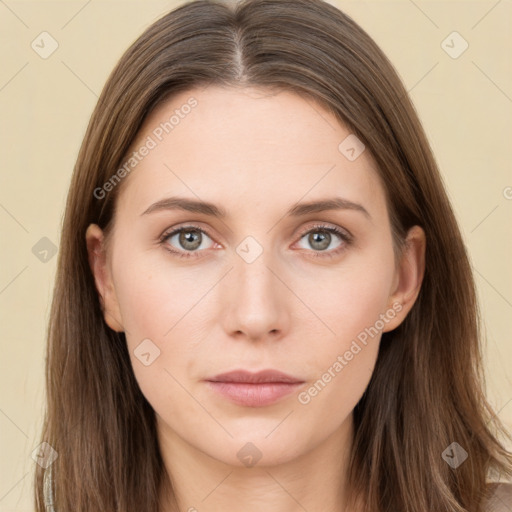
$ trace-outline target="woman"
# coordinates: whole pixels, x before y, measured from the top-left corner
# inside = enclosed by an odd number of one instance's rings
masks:
[[[249,0],[234,4],[206,1],[189,2],[158,20],[128,49],[109,78],[93,114],[77,160],[67,202],[48,338],[47,379],[47,413],[42,437],[49,455],[36,472],[36,510],[123,511],[233,510],[478,511],[509,507],[510,486],[488,482],[512,475],[512,456],[497,438],[507,434],[489,406],[482,391],[480,338],[474,282],[460,232],[423,130],[405,90],[391,64],[367,34],[342,12],[320,0]]]

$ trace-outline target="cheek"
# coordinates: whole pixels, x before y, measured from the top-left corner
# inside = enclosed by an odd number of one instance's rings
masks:
[[[335,431],[348,418],[359,401],[368,385],[373,372],[378,351],[379,336],[376,336],[371,345],[365,346],[356,342],[347,351],[334,354],[327,360],[317,379],[312,381],[308,386],[297,395],[298,411],[304,420],[310,422],[310,427],[318,427],[318,418],[321,418],[321,428],[326,436]],[[350,359],[346,356],[350,353]]]
[[[310,305],[322,322],[318,322],[317,331],[325,334],[316,337],[315,343],[309,346],[303,346],[302,356],[312,377],[312,385],[297,397],[300,404],[307,405],[314,402],[320,409],[336,404],[336,414],[329,420],[335,423],[347,415],[360,399],[372,375],[378,352],[383,326],[394,318],[396,311],[386,309],[394,273],[394,263],[392,251],[382,251],[379,256],[370,255],[353,260],[337,272],[316,281],[318,286],[309,295]]]
[[[208,335],[201,330],[205,328],[195,315],[204,304],[201,299],[212,285],[202,281],[195,270],[174,268],[162,254],[148,255],[144,253],[136,254],[132,251],[131,255],[117,258],[114,273],[114,283],[127,341],[127,345],[136,379],[143,393],[155,408],[154,400],[166,398],[167,390],[180,388],[173,377],[183,383],[197,357],[197,344]]]
[[[297,284],[301,296],[305,297],[316,318],[320,320],[318,330],[324,332],[324,339],[329,341],[328,346],[336,346],[341,350],[348,343],[362,332],[374,326],[386,309],[388,303],[391,286],[394,275],[393,254],[381,253],[377,256],[370,254],[352,256],[335,271],[331,270],[304,277]]]
[[[155,272],[140,270],[124,276],[120,273],[116,289],[118,293],[118,300],[126,333],[134,342],[139,337],[158,339],[171,327],[172,318],[167,317],[166,311],[177,305],[179,299],[168,284],[158,278]]]
[[[119,306],[126,332],[134,343],[139,339],[150,338],[160,345],[170,338],[174,328],[194,307],[205,293],[205,289],[195,272],[188,271],[174,267],[161,255],[147,255],[143,253],[130,259],[120,260],[115,272],[115,284]]]

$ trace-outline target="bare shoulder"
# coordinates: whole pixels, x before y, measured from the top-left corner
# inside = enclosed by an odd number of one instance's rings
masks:
[[[484,512],[512,512],[512,482],[503,482],[499,483],[489,483],[488,486],[490,491],[489,498],[485,501]]]

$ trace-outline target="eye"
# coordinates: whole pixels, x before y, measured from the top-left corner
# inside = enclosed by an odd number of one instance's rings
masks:
[[[352,241],[352,236],[347,232],[337,227],[324,225],[315,225],[312,230],[310,227],[306,232],[302,234],[300,241],[307,236],[306,241],[314,251],[314,257],[331,257],[336,255],[343,251]],[[333,241],[333,235],[341,241],[329,250],[328,249],[331,245]]]
[[[347,232],[337,227],[333,226],[318,224],[303,232],[299,241],[307,236],[307,242],[313,250],[312,256],[317,257],[333,257],[337,255],[347,248],[352,242],[353,237]],[[205,237],[211,239],[205,230],[196,225],[188,225],[175,228],[169,232],[165,232],[160,238],[160,242],[164,247],[167,250],[177,257],[186,258],[199,257],[201,250],[207,249],[213,246],[205,247],[203,244]],[[333,235],[340,241],[334,248],[328,249],[333,241]]]
[[[199,250],[206,249],[203,244],[205,236],[211,239],[203,229],[197,226],[191,225],[187,225],[175,229],[170,232],[166,232],[160,239],[160,241],[168,251],[180,257],[188,258],[197,256],[193,253],[199,252]],[[173,238],[176,245],[172,246]]]

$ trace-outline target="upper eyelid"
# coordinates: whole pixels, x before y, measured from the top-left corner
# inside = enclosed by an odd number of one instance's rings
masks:
[[[300,236],[304,235],[311,231],[324,229],[328,230],[339,231],[343,234],[346,234],[347,237],[351,238],[354,236],[346,228],[332,224],[328,223],[316,222],[315,224],[306,228],[300,231]]]
[[[207,229],[202,227],[191,224],[178,225],[180,226],[167,229],[164,231],[160,238],[165,239],[173,235],[182,231],[195,229],[200,231],[208,236],[213,239],[213,238],[209,233]]]

